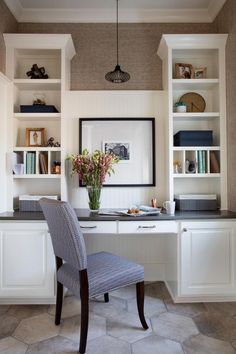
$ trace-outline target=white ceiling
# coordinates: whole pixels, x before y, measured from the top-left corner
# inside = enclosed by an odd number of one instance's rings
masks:
[[[11,11],[19,22],[65,22],[69,23],[102,22],[115,22],[116,16],[116,0],[4,0]],[[226,0],[119,0],[119,22],[209,22],[213,21]]]

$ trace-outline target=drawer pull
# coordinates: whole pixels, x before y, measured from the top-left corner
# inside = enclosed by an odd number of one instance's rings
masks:
[[[140,225],[139,224],[138,229],[152,229],[156,228],[156,225],[144,226],[145,225]]]
[[[183,232],[187,232],[187,228],[183,228]]]
[[[94,229],[98,227],[95,225],[93,226],[80,226],[81,229]]]

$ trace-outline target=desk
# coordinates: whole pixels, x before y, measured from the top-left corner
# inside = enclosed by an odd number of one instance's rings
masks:
[[[137,217],[119,216],[103,216],[91,213],[87,210],[76,210],[84,235],[88,253],[104,250],[113,252],[134,260],[144,265],[145,269],[145,280],[164,280],[176,302],[221,301],[236,301],[236,214],[228,211],[208,212],[177,212],[173,217],[163,214],[156,216]],[[55,271],[54,258],[47,226],[42,213],[25,213],[0,213],[0,303],[55,303],[55,296],[54,277]]]

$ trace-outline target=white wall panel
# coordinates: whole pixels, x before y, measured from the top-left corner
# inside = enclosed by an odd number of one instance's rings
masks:
[[[68,153],[77,153],[79,146],[79,118],[110,117],[156,117],[156,187],[106,187],[102,189],[101,208],[118,207],[128,207],[134,204],[150,203],[151,198],[156,197],[160,205],[166,198],[166,182],[165,165],[166,155],[164,147],[165,143],[164,139],[165,133],[164,129],[165,105],[165,93],[162,91],[68,91],[66,95],[66,115],[68,119],[67,126],[67,132],[62,132],[62,134],[68,134]],[[87,197],[87,193],[85,188],[79,188],[77,176],[70,177],[69,165],[67,177],[69,188],[69,199],[73,206],[79,208],[88,208]]]

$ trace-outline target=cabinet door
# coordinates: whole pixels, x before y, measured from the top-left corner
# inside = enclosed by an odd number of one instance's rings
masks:
[[[0,297],[46,298],[54,296],[54,279],[55,275],[54,264],[54,258],[50,236],[47,231],[47,223],[31,222],[25,223],[13,222],[11,223],[1,223],[0,228]]]
[[[236,290],[235,271],[235,242],[235,222],[227,221],[207,222],[185,222],[181,223],[180,246],[180,285],[181,295],[187,295],[191,294],[200,295],[235,295]]]

